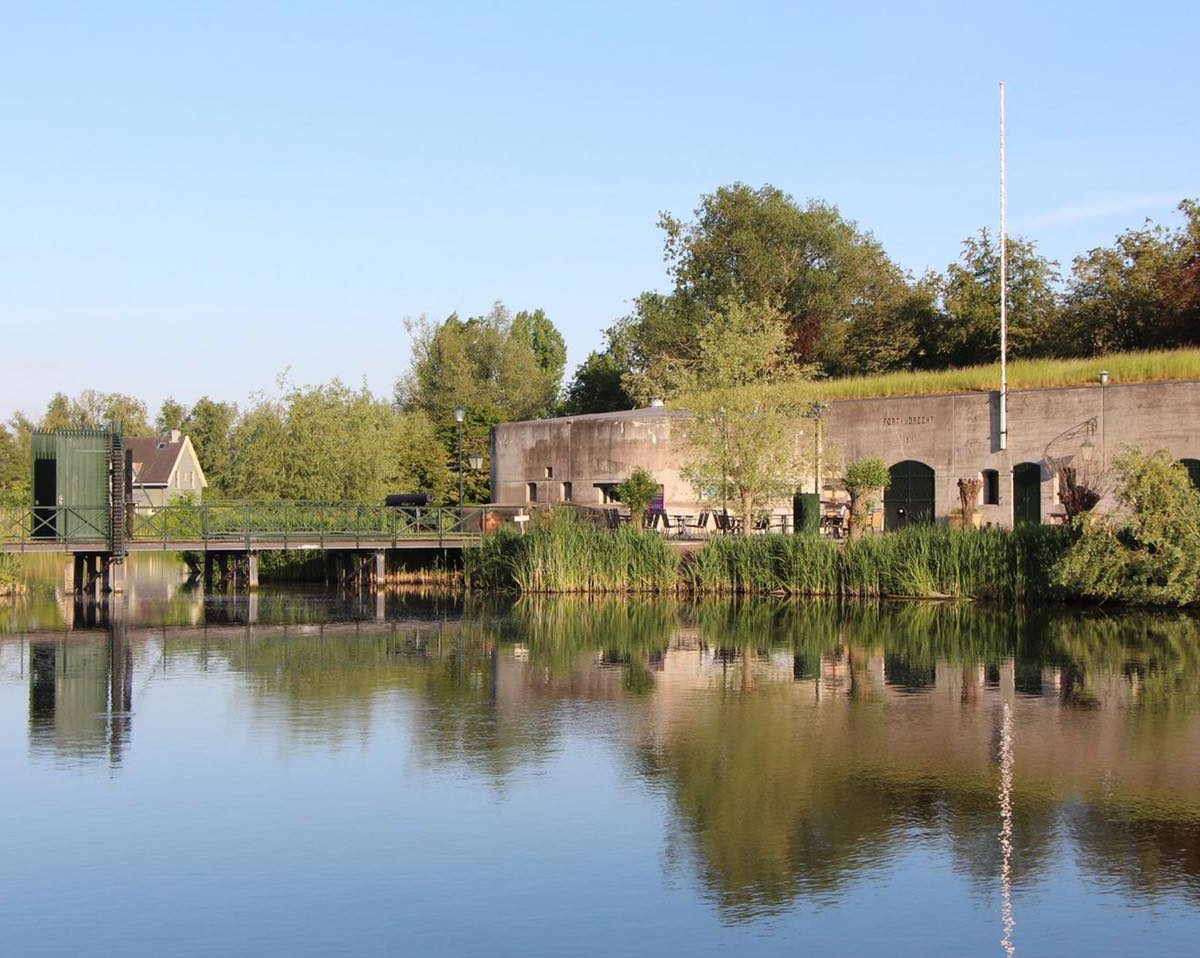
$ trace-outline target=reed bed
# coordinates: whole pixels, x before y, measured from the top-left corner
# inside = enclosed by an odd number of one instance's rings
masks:
[[[680,557],[659,534],[628,526],[612,532],[579,518],[565,509],[540,514],[526,535],[506,529],[485,537],[480,546],[463,550],[464,581],[471,590],[514,590],[523,593],[569,593],[592,594],[623,593],[675,593],[679,584]]]
[[[631,528],[612,531],[583,522],[564,510],[542,517],[526,536],[507,530],[485,537],[481,545],[464,551],[464,583],[472,591],[516,591],[521,593],[749,595],[1016,600],[1050,595],[1049,571],[1070,542],[1068,532],[1053,528],[957,530],[925,525],[844,545],[818,537],[781,535],[715,537],[695,553],[683,559],[657,534]]]
[[[688,590],[700,594],[765,594],[867,598],[922,598],[1016,600],[1048,594],[1049,570],[1070,541],[1064,530],[1048,528],[957,530],[933,526],[917,526],[884,536],[865,538],[842,546],[828,540],[799,536],[727,537],[708,543],[685,569]]]

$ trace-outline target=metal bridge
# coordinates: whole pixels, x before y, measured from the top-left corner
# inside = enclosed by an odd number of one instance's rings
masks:
[[[73,556],[75,589],[121,590],[121,563],[127,553],[153,551],[196,553],[203,564],[206,584],[217,575],[256,588],[258,553],[276,550],[323,551],[343,567],[337,572],[340,578],[382,578],[384,551],[394,549],[455,550],[478,541],[493,510],[480,507],[395,507],[348,503],[257,501],[219,502],[186,502],[157,507],[129,505],[120,528],[114,528],[112,509],[106,504],[93,507],[65,506],[0,507],[0,553],[59,553]]]

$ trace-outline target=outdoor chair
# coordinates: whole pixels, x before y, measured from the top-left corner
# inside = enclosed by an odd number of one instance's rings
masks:
[[[694,530],[697,535],[702,531],[707,532],[707,528],[710,512],[702,512],[694,523],[685,524],[687,529]]]

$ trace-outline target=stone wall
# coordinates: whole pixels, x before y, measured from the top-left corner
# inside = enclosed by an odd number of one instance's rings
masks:
[[[831,403],[823,421],[822,484],[836,480],[846,463],[877,455],[889,466],[912,459],[934,469],[934,514],[943,520],[958,508],[957,479],[997,470],[999,503],[979,507],[985,521],[1009,526],[1013,520],[1013,467],[1023,463],[1036,464],[1040,473],[1040,513],[1044,522],[1058,511],[1056,465],[1066,462],[1102,475],[1122,448],[1166,449],[1177,458],[1200,459],[1200,382],[1187,381],[1015,391],[1009,394],[1008,449],[999,449],[999,396],[996,392],[836,401]],[[502,505],[528,502],[531,483],[540,502],[573,501],[596,506],[604,501],[601,486],[622,481],[637,465],[646,468],[662,482],[668,511],[696,511],[705,506],[679,474],[687,455],[679,427],[682,414],[661,408],[499,425],[493,432],[493,499]],[[798,418],[796,431],[811,438],[812,422]],[[799,483],[802,491],[813,491],[811,473]],[[1085,443],[1092,457],[1085,467]],[[779,511],[790,511],[789,503],[780,503]]]

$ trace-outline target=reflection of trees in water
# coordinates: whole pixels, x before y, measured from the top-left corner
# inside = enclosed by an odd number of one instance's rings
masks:
[[[1199,886],[1200,801],[1178,770],[1193,767],[1200,696],[1200,644],[1192,617],[1043,613],[1019,618],[1000,610],[948,604],[850,605],[781,602],[697,603],[575,599],[428,605],[388,597],[389,622],[338,621],[347,611],[319,594],[295,606],[264,592],[259,621],[288,617],[312,624],[164,630],[163,657],[214,663],[242,675],[255,711],[302,742],[331,745],[363,740],[401,708],[417,761],[426,765],[463,764],[501,785],[518,769],[545,761],[562,744],[564,723],[582,700],[624,703],[609,713],[632,742],[638,772],[667,786],[676,813],[675,846],[689,849],[715,899],[732,919],[805,897],[823,899],[919,840],[944,840],[958,870],[984,895],[994,895],[999,872],[996,704],[1003,689],[1017,704],[1012,870],[1016,886],[1035,881],[1072,848],[1088,873],[1125,883],[1132,895]],[[63,662],[36,645],[30,656],[30,738],[33,747],[84,748],[97,757],[121,738],[120,669],[100,650],[86,669],[82,642],[66,650],[79,692],[62,685]],[[1077,743],[1089,744],[1060,770],[1052,759]],[[1098,727],[1109,736],[1093,750],[1087,734]],[[693,655],[682,679],[671,662]],[[1049,757],[1035,768],[1037,748]]]
[[[1009,663],[1013,693],[1025,688],[1056,698],[1061,709],[1100,704],[1092,688],[1117,680],[1122,698],[1108,703],[1119,748],[1158,747],[1140,756],[1148,765],[1119,784],[1120,800],[1102,798],[1104,760],[1078,756],[1085,783],[1040,767],[1041,780],[1022,780],[1022,743],[1018,736],[1011,878],[1018,887],[1035,881],[1073,848],[1085,870],[1102,876],[1115,869],[1133,895],[1200,884],[1200,795],[1167,789],[1170,814],[1150,813],[1139,788],[1159,788],[1164,771],[1194,764],[1186,738],[1165,736],[1159,703],[1171,702],[1194,737],[1197,719],[1193,695],[1200,678],[1196,622],[1188,617],[1128,620],[1076,615],[1032,616],[1020,622],[1002,612],[932,604],[822,609],[761,603],[741,608],[728,604],[696,610],[705,643],[715,649],[742,649],[725,667],[751,672],[781,634],[792,642],[792,675],[798,685],[820,680],[823,662],[836,664],[842,679],[824,683],[826,699],[798,700],[785,684],[756,682],[753,695],[745,695],[746,682],[724,683],[710,695],[679,700],[687,716],[673,715],[668,734],[649,736],[637,747],[638,766],[645,775],[669,783],[683,841],[694,850],[704,882],[732,919],[788,904],[797,895],[822,898],[920,836],[945,837],[957,870],[969,877],[981,895],[993,895],[1003,862],[998,832],[996,745],[984,737],[975,755],[939,751],[938,737],[962,734],[957,716],[977,722],[986,687],[999,685],[1000,663]],[[908,689],[932,689],[939,665],[960,676],[961,693],[926,732],[932,739],[924,749],[900,733],[910,715],[864,688],[861,663],[875,655],[886,682]],[[1019,737],[1058,739],[1060,731],[1037,712]],[[1080,808],[1086,809],[1086,825],[1076,826]],[[1139,724],[1149,724],[1154,733],[1143,737]],[[1133,715],[1122,707],[1130,703],[1142,707]],[[831,688],[839,706],[827,707]],[[1042,762],[1053,764],[1053,746]]]

